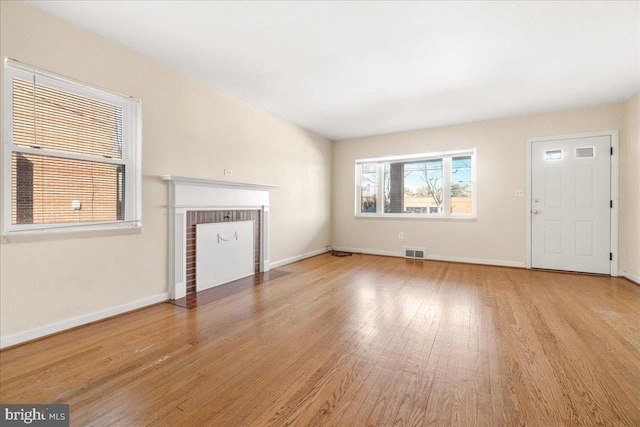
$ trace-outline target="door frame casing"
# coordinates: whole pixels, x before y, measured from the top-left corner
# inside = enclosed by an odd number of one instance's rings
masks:
[[[532,144],[536,142],[541,142],[559,140],[586,138],[602,136],[609,136],[613,150],[610,160],[610,196],[613,203],[610,214],[611,239],[610,246],[613,259],[610,262],[610,276],[618,276],[618,178],[619,156],[619,130],[607,130],[602,131],[527,138],[526,145],[526,254],[525,266],[528,270],[532,268],[532,215],[531,211],[532,207],[531,203],[532,189]]]

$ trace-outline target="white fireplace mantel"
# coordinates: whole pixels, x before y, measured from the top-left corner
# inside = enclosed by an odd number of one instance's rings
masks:
[[[261,211],[260,250],[260,272],[269,271],[268,231],[269,219],[269,191],[280,188],[279,186],[193,178],[168,175],[162,175],[161,179],[169,182],[169,206],[170,210],[169,245],[169,288],[172,299],[178,299],[186,296],[186,212],[196,210],[257,210]]]

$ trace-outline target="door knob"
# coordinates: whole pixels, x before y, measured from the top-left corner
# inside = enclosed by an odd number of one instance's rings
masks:
[[[536,209],[532,210],[532,213],[538,215],[536,214],[540,214],[540,211],[538,210],[534,210]]]

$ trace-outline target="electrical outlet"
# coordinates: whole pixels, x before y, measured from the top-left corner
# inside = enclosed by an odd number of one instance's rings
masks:
[[[404,234],[403,232],[399,232],[398,237],[399,239],[403,239],[404,235]]]
[[[515,191],[515,197],[523,197],[524,195],[524,191],[520,189],[516,190]]]
[[[231,176],[233,175],[233,171],[230,169],[224,169],[224,175],[227,176]]]

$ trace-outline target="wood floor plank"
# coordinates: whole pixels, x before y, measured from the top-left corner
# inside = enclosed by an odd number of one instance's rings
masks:
[[[214,426],[475,426],[640,426],[640,287],[619,278],[361,255],[339,258],[325,254],[280,268],[289,274],[191,310],[164,303],[0,352],[0,403],[70,403],[72,426],[160,426],[191,425]]]

